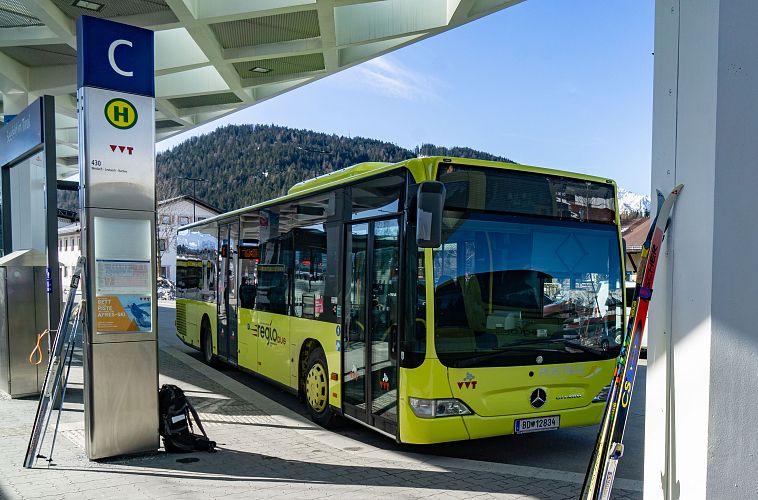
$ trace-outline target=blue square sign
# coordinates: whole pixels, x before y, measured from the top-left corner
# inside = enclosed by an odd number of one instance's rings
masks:
[[[80,16],[77,21],[77,89],[86,86],[112,90],[153,97],[155,96],[154,73],[154,33],[150,30],[89,16]]]

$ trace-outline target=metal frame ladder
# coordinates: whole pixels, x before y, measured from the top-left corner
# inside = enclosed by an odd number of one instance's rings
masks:
[[[31,434],[24,462],[24,468],[33,468],[37,458],[46,458],[49,465],[52,461],[52,457],[64,402],[68,377],[70,370],[74,351],[76,334],[82,325],[85,317],[82,311],[83,304],[79,307],[75,307],[76,292],[79,287],[81,277],[84,271],[85,258],[80,256],[71,279],[69,293],[56,336],[50,354],[50,359]],[[54,406],[60,395],[60,401],[49,456],[46,457],[40,453],[52,415],[55,410]]]

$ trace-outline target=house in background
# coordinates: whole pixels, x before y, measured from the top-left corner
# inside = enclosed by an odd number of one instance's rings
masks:
[[[63,292],[65,292],[69,289],[70,279],[75,269],[78,259],[81,254],[81,227],[79,222],[73,223],[69,222],[67,225],[59,226],[58,231],[58,259]],[[59,224],[62,222],[59,218]]]
[[[626,244],[625,261],[625,268],[627,275],[627,281],[631,281],[635,278],[639,268],[641,257],[642,245],[644,244],[650,225],[650,217],[639,217],[622,221],[622,236]]]
[[[176,236],[178,228],[189,223],[203,220],[221,213],[218,209],[188,195],[182,195],[157,202],[157,238],[158,256],[160,264],[160,276],[175,282],[176,278]]]

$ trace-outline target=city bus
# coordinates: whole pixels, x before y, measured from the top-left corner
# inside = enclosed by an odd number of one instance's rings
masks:
[[[295,184],[285,196],[182,227],[177,234],[178,261],[212,263],[212,289],[198,296],[196,279],[177,284],[177,336],[186,344],[201,351],[207,363],[224,362],[263,377],[301,396],[315,422],[327,427],[336,415],[358,422],[403,443],[425,444],[558,429],[599,423],[605,402],[624,323],[624,271],[615,182],[608,179],[523,165],[459,158],[421,157],[394,164],[363,163]]]

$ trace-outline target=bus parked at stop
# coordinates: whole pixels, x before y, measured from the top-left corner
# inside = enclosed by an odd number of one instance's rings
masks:
[[[286,196],[179,228],[177,240],[177,267],[188,266],[186,283],[177,282],[177,336],[186,344],[202,351],[206,362],[224,362],[265,377],[303,396],[313,420],[326,426],[336,414],[361,423],[404,443],[435,443],[596,424],[601,418],[624,324],[624,275],[615,182],[603,178],[514,164],[458,158],[427,157],[394,164],[363,163],[294,185]]]

